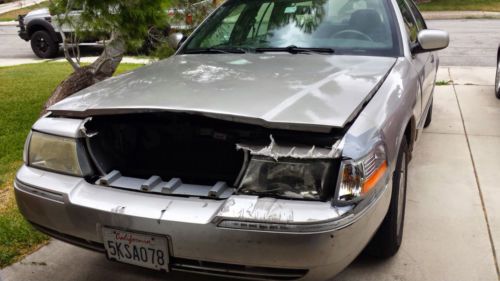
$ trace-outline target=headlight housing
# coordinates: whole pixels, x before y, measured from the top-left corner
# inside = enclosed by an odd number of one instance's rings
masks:
[[[263,195],[288,198],[301,199],[322,200],[326,195],[326,191],[329,186],[331,173],[331,160],[319,159],[281,159],[278,161],[269,157],[253,156],[250,161],[241,182],[239,189],[239,194]]]
[[[338,188],[337,201],[342,202],[353,202],[361,199],[369,193],[381,180],[385,178],[388,167],[384,145],[378,144],[368,155],[357,161],[351,160],[343,160],[341,166],[339,177],[339,184]]]
[[[33,131],[30,136],[27,157],[27,164],[32,167],[38,168],[70,175],[79,176],[85,176],[91,173],[90,165],[87,159],[83,145],[76,139],[65,137],[51,135]]]

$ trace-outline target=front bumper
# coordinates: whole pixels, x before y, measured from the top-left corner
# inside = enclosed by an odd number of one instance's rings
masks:
[[[214,223],[226,200],[219,200],[165,196],[122,190],[90,184],[81,178],[61,175],[24,166],[19,170],[15,183],[15,192],[20,211],[27,219],[41,230],[59,239],[98,251],[104,251],[101,227],[105,226],[135,231],[167,235],[170,241],[171,269],[234,277],[281,280],[324,280],[340,272],[355,258],[368,242],[386,214],[390,199],[390,184],[361,212],[344,217],[345,223],[341,226],[317,232],[285,232],[220,228]]]
[[[20,38],[26,41],[28,41],[30,40],[29,35],[26,29],[26,27],[24,23],[24,15],[19,15],[18,18],[18,23],[17,27],[19,27],[19,29],[18,34]]]

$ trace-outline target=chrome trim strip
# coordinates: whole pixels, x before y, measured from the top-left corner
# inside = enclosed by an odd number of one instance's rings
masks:
[[[16,178],[14,182],[14,187],[18,190],[29,194],[35,196],[45,199],[53,201],[57,203],[64,204],[64,198],[62,194],[56,192],[50,191],[45,190],[25,183]]]

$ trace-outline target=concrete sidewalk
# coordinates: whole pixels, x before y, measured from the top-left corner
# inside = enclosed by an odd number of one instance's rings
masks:
[[[422,12],[423,17],[427,20],[440,20],[461,19],[500,19],[500,12],[478,11],[429,11],[427,12]]]
[[[435,87],[433,122],[422,134],[415,150],[414,158],[410,166],[405,236],[401,250],[394,258],[382,262],[362,256],[332,281],[382,281],[386,280],[427,281],[499,281],[497,255],[500,251],[500,175],[497,171],[500,166],[500,100],[495,99],[493,90],[494,68],[451,67],[440,69],[438,80],[455,81],[452,85]],[[175,274],[167,275],[107,261],[104,256],[53,240],[49,245],[27,257],[22,261],[2,270],[0,274],[2,281],[30,281],[139,280],[145,281],[164,280],[229,280],[186,274]]]
[[[40,59],[36,58],[32,59],[6,59],[0,58],[0,67],[13,66],[17,65],[28,64],[48,62],[58,62],[65,63],[67,62],[65,58],[49,59]],[[152,63],[156,59],[144,58],[128,57],[124,57],[122,60],[123,63],[146,64]],[[81,60],[82,63],[91,63],[97,59],[97,57],[82,57]]]

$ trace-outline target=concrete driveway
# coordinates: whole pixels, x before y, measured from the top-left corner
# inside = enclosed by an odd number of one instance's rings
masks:
[[[493,91],[494,68],[445,67],[440,69],[438,80],[455,81],[452,85],[436,87],[433,121],[430,127],[422,134],[415,150],[414,158],[410,165],[409,184],[404,242],[398,255],[388,261],[378,261],[362,256],[332,281],[376,280],[441,281],[500,281],[498,270],[499,264],[495,252],[500,254],[500,190],[498,169],[500,165],[500,100],[495,99]],[[4,281],[31,281],[142,280],[146,281],[161,280],[228,280],[178,273],[167,275],[108,261],[101,255],[53,240],[48,246],[0,272],[0,278]]]

